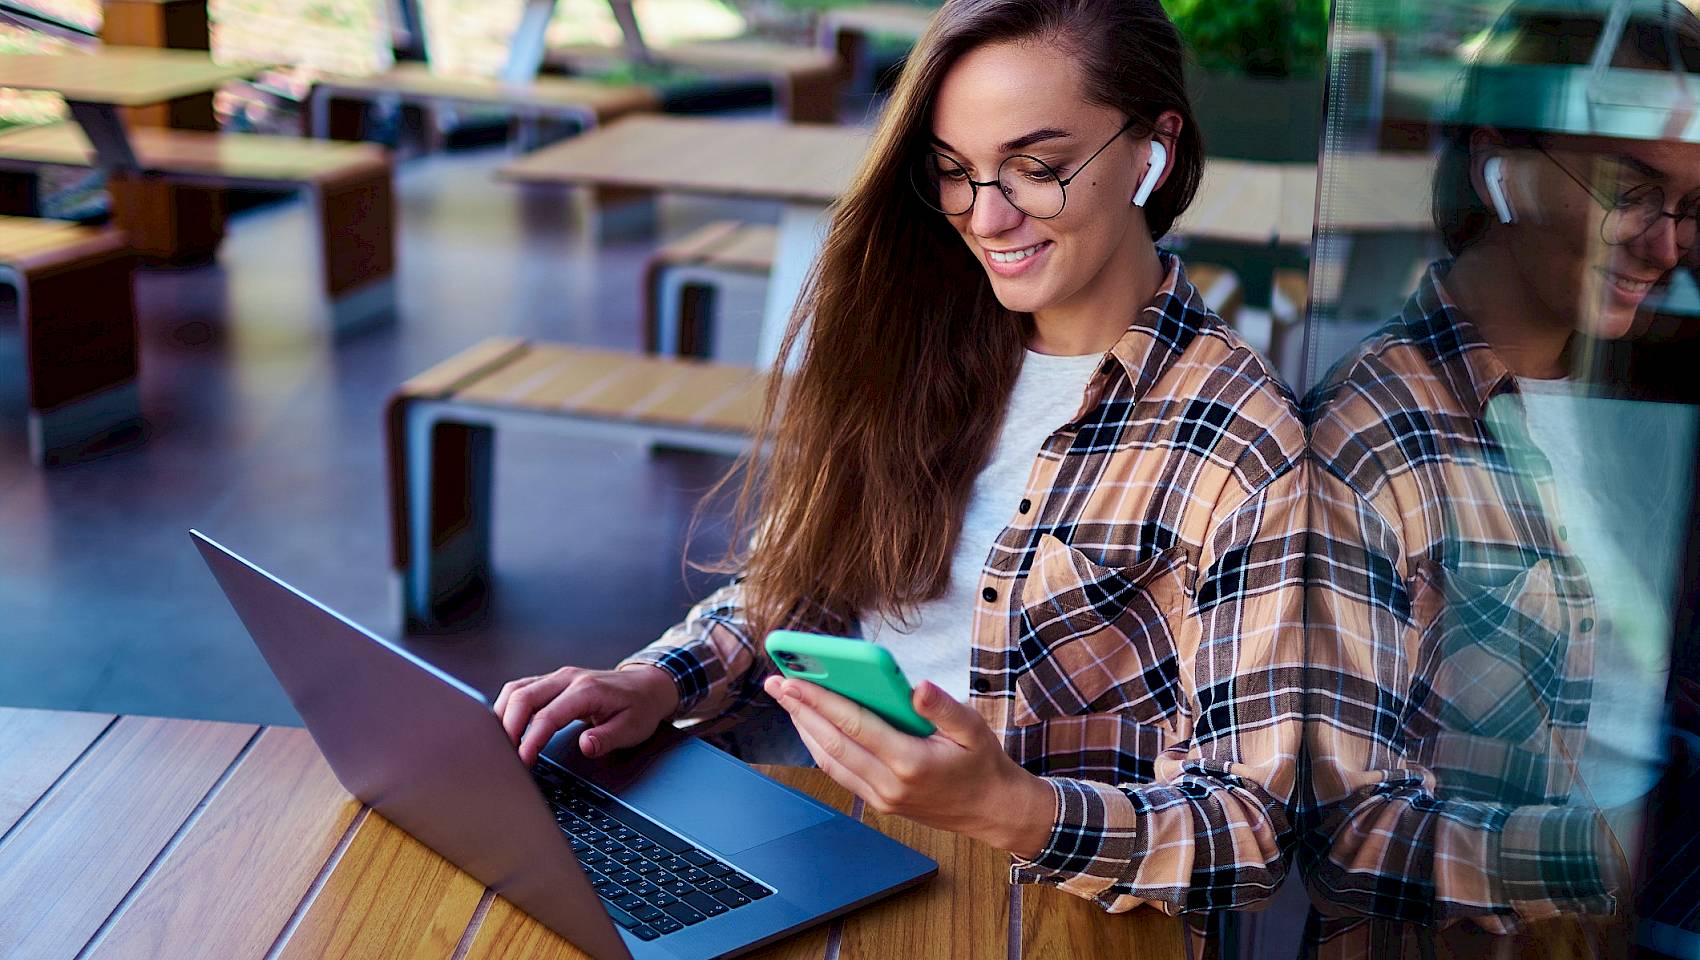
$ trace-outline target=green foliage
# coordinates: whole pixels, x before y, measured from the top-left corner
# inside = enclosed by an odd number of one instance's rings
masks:
[[[1303,76],[1319,71],[1326,52],[1330,0],[1162,0],[1165,7],[1201,66],[1214,71],[1247,73],[1256,76]]]

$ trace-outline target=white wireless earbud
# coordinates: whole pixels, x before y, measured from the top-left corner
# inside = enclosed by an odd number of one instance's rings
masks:
[[[1510,224],[1515,222],[1515,216],[1505,192],[1503,171],[1504,157],[1494,156],[1487,159],[1484,165],[1483,172],[1486,188],[1495,211],[1501,223]]]
[[[1143,207],[1166,169],[1167,149],[1161,141],[1153,139],[1151,143],[1151,152],[1148,168],[1132,199],[1133,205]]]

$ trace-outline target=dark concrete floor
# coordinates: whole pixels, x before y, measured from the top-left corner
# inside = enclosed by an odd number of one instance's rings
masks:
[[[499,183],[491,175],[506,154],[492,148],[409,161],[400,171],[400,319],[392,325],[338,341],[329,336],[318,312],[310,219],[300,202],[281,202],[237,216],[214,266],[142,272],[137,287],[143,334],[144,441],[89,462],[42,471],[28,463],[16,324],[0,323],[0,704],[276,723],[299,722],[187,538],[197,527],[358,622],[392,638],[399,629],[390,569],[380,410],[393,385],[488,335],[514,334],[632,350],[639,344],[639,277],[655,239],[594,244],[575,221],[564,193]],[[454,634],[402,638],[410,648],[475,686],[493,692],[505,679],[566,664],[607,665],[656,636],[720,578],[682,572],[682,541],[698,497],[729,464],[722,458],[519,433],[498,436],[494,559],[498,588],[488,617]],[[777,218],[767,206],[670,197],[661,203],[663,238],[717,217]],[[725,542],[712,528],[692,555],[712,558]]]

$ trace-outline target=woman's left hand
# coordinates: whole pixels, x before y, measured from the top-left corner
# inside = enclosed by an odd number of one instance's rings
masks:
[[[899,815],[933,828],[965,834],[1026,859],[1036,855],[1048,841],[1055,822],[1055,791],[1040,778],[1025,771],[1004,752],[995,734],[974,709],[951,698],[932,682],[924,682],[914,691],[913,706],[937,728],[931,736],[919,737],[901,732],[858,704],[808,681],[770,676],[763,689],[786,709],[819,769],[880,813]]]

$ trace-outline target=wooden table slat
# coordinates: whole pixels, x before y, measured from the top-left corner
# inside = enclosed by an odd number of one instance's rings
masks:
[[[1135,957],[1177,957],[1186,955],[1184,921],[1150,907],[1141,906],[1127,913],[1111,916],[1093,903],[1048,886],[1024,885],[1022,889],[1021,960],[1073,960],[1080,957],[1128,958]]]
[[[1008,854],[966,837],[925,827],[906,819],[869,812],[863,818],[870,826],[940,862],[939,874],[917,889],[876,904],[857,914],[857,922],[846,926],[840,956],[844,960],[887,960],[894,957],[916,960],[1005,960],[1008,954],[1009,914]]]
[[[502,898],[496,897],[477,930],[466,956],[466,960],[590,960],[589,956]]]
[[[344,791],[305,730],[279,727],[266,730],[211,802],[89,955],[91,960],[168,958],[184,960],[264,957],[362,807]],[[217,884],[195,882],[204,877],[225,878]]]
[[[0,836],[4,836],[114,720],[114,715],[86,713],[69,714],[52,711],[0,708],[0,781]]]
[[[279,960],[318,960],[325,957],[429,958],[439,960],[453,954],[472,918],[484,891],[484,886],[375,812],[368,814],[284,945]]]
[[[0,956],[49,960],[76,957],[161,852],[257,731],[250,725],[127,717],[121,719],[0,848]]]

